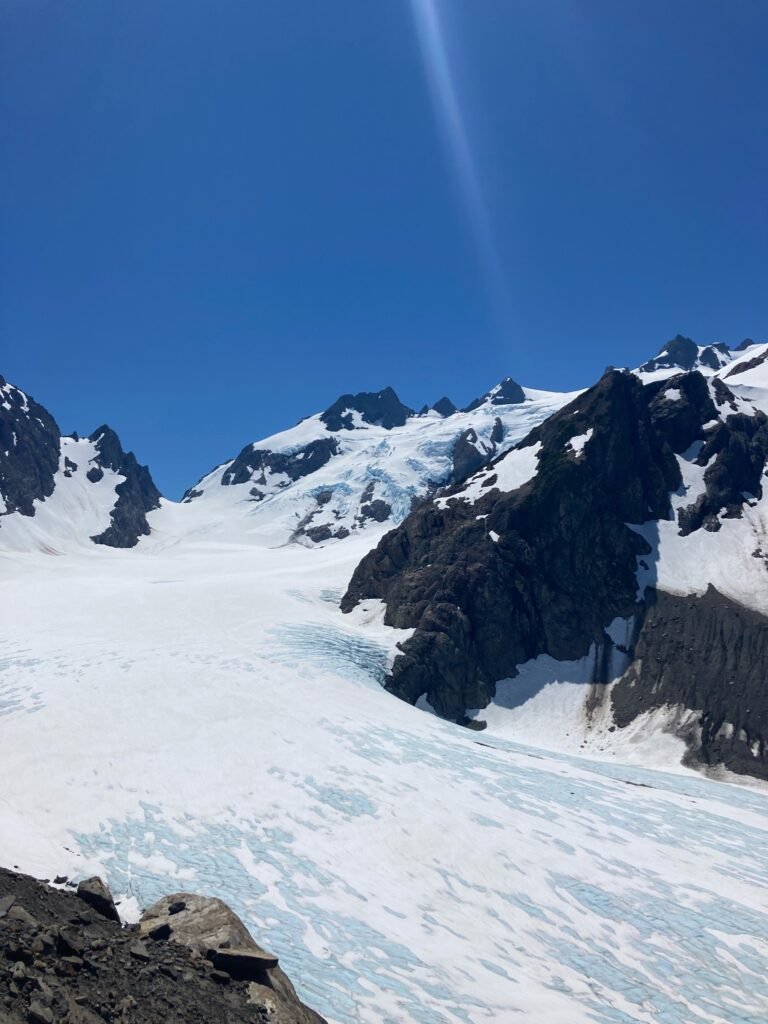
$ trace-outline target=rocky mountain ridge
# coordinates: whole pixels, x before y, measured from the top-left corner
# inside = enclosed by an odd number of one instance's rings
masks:
[[[663,542],[676,554],[681,538],[713,535],[761,504],[768,447],[768,417],[751,399],[735,395],[721,379],[709,380],[696,369],[643,384],[639,375],[614,371],[530,433],[521,444],[491,462],[487,468],[419,508],[362,560],[341,603],[344,612],[372,599],[386,603],[386,623],[415,631],[395,660],[386,687],[412,704],[423,700],[440,715],[467,724],[479,724],[500,680],[513,680],[520,667],[545,655],[563,663],[594,657],[593,683],[610,685],[616,726],[657,706],[678,704],[701,713],[698,732],[688,738],[693,756],[725,762],[736,770],[768,776],[765,748],[766,725],[761,672],[755,670],[754,656],[762,651],[768,623],[764,612],[737,614],[738,602],[718,591],[731,567],[716,576],[705,594],[670,603],[660,576],[659,523],[675,533]],[[732,559],[735,570],[745,552],[713,544],[711,558]],[[682,663],[679,645],[664,646],[672,616],[676,636],[689,639]],[[768,577],[762,581],[762,596],[768,598]],[[702,540],[691,556],[700,557]]]
[[[454,721],[482,727],[484,710],[515,702],[515,678],[529,676],[545,657],[561,665],[591,664],[576,673],[602,689],[579,701],[578,714],[589,731],[596,702],[608,709],[612,729],[676,707],[683,716],[691,757],[765,775],[765,716],[752,660],[763,650],[762,620],[768,613],[768,512],[763,501],[768,405],[768,345],[746,341],[734,351],[723,345],[700,346],[680,334],[637,370],[607,372],[594,388],[569,395],[526,390],[509,377],[460,411],[447,396],[417,413],[401,403],[393,389],[344,395],[325,410],[280,433],[246,446],[189,490],[180,505],[162,500],[148,472],[105,425],[86,438],[63,437],[53,417],[16,387],[0,384],[0,496],[0,550],[56,552],[215,540],[268,547],[287,545],[319,548],[359,538],[357,566],[342,602],[343,611],[383,601],[387,625],[411,631],[385,681],[391,693]],[[670,624],[691,642],[687,656],[676,644],[660,644]]]
[[[51,414],[24,392],[0,378],[0,547],[6,540],[12,547],[45,546],[55,551],[62,536],[79,542],[126,548],[135,546],[139,539],[151,532],[146,515],[159,507],[161,497],[146,466],[140,466],[132,452],[125,452],[116,433],[105,423],[84,440],[76,435],[64,436]],[[41,529],[30,530],[32,519],[36,528],[43,521]]]

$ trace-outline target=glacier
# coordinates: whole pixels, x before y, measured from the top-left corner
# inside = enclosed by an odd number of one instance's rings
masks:
[[[475,1024],[524,1020],[557,1024],[758,1024],[768,1017],[768,804],[764,785],[707,780],[638,745],[632,765],[615,748],[588,756],[552,751],[499,734],[466,730],[395,700],[379,684],[406,632],[385,627],[377,601],[342,617],[337,601],[357,561],[386,527],[374,526],[340,544],[271,546],[248,535],[186,528],[191,505],[150,512],[153,532],[131,552],[94,547],[64,554],[9,550],[0,554],[3,601],[0,659],[3,792],[0,796],[0,862],[40,876],[103,874],[120,897],[126,919],[169,890],[192,889],[225,898],[264,944],[276,950],[303,998],[336,1024]]]

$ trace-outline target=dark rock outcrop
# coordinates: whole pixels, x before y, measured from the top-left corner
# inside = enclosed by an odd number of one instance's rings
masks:
[[[338,441],[333,437],[315,439],[296,451],[285,453],[256,448],[252,445],[247,445],[239,454],[222,476],[221,483],[226,486],[253,482],[256,492],[251,495],[259,500],[265,495],[259,488],[268,485],[267,474],[284,475],[291,482],[309,475],[326,465],[331,458],[338,453]]]
[[[711,586],[704,595],[679,596],[653,590],[647,596],[638,627],[633,663],[611,691],[614,720],[619,728],[628,725],[641,713],[669,706],[695,710],[699,715],[695,732],[686,735],[692,755],[708,765],[723,764],[732,771],[768,778],[768,688],[765,680],[768,663],[768,619],[724,597]]]
[[[110,891],[99,877],[92,877],[80,882],[77,888],[77,895],[103,917],[119,922],[119,915]]]
[[[743,361],[728,371],[723,377],[730,378],[737,376],[757,367],[768,360],[768,349],[762,355]]]
[[[445,418],[453,414],[458,411],[456,406],[454,404],[448,397],[444,396],[432,405],[431,408]]]
[[[394,390],[389,386],[381,391],[373,393],[344,394],[321,415],[322,420],[330,431],[351,430],[354,426],[352,411],[358,412],[366,423],[382,426],[386,429],[404,425],[407,419],[415,414],[413,410],[401,403]]]
[[[345,612],[367,597],[385,600],[387,624],[416,630],[402,645],[385,685],[394,694],[414,704],[422,694],[441,716],[466,724],[468,709],[483,708],[493,697],[497,680],[514,677],[519,665],[544,653],[562,661],[582,658],[593,648],[610,653],[606,629],[614,619],[638,616],[637,570],[639,559],[653,581],[652,549],[631,526],[671,518],[671,497],[683,483],[676,455],[696,453],[705,469],[705,493],[679,514],[680,533],[720,524],[720,518],[740,514],[745,491],[759,497],[768,450],[768,419],[759,411],[748,417],[730,409],[734,395],[717,392],[714,402],[706,380],[696,371],[644,386],[633,374],[608,370],[599,383],[533,431],[516,449],[491,462],[483,474],[447,490],[438,501],[424,504],[384,538],[356,569],[341,605]],[[530,480],[507,492],[498,488],[504,460],[537,445],[537,470]],[[758,682],[756,673],[741,676],[742,691],[750,694]],[[706,657],[707,643],[691,644],[693,662]],[[717,690],[706,712],[717,718]],[[692,695],[681,690],[678,701],[689,708]],[[570,442],[582,438],[576,450]]]
[[[452,453],[452,470],[450,482],[457,483],[466,479],[488,463],[495,453],[495,445],[489,445],[480,440],[474,428],[468,428],[462,432],[455,442]]]
[[[677,368],[690,371],[696,364],[699,354],[699,347],[693,340],[678,334],[673,339],[666,343],[655,357],[642,365],[639,369],[644,372],[650,372],[664,368]]]
[[[648,394],[635,377],[614,371],[606,374],[600,383],[531,433],[523,446],[542,445],[536,479],[516,491],[504,493],[492,486],[472,504],[458,497],[443,509],[432,503],[417,509],[397,530],[390,532],[358,566],[341,606],[346,612],[364,598],[383,598],[388,624],[417,630],[395,661],[387,688],[413,703],[423,694],[442,716],[462,721],[468,708],[484,707],[493,696],[495,681],[512,675],[517,665],[544,652],[561,659],[581,658],[616,616],[629,614],[636,597],[636,558],[649,552],[646,543],[624,524],[669,515],[669,493],[680,485],[680,472],[669,444],[653,427]],[[569,438],[593,429],[587,457],[575,458],[566,448]]]
[[[34,500],[42,500],[51,495],[54,489],[54,475],[59,468],[61,432],[55,420],[41,405],[0,376],[0,496],[8,514],[15,512],[28,516],[34,516]]]
[[[525,394],[521,386],[511,377],[507,377],[480,398],[475,399],[466,406],[462,412],[471,412],[487,402],[493,405],[502,405],[519,404],[525,401]]]
[[[132,452],[124,452],[117,434],[105,424],[88,437],[94,443],[97,451],[97,467],[104,469],[108,468],[126,478],[116,486],[117,500],[111,514],[111,525],[102,533],[91,538],[95,543],[120,548],[134,547],[141,536],[149,534],[150,528],[145,514],[159,507],[161,495],[154,483],[147,467],[139,464]]]
[[[659,369],[676,368],[687,371],[702,366],[714,370],[718,370],[728,363],[730,356],[730,350],[727,344],[719,343],[701,347],[691,339],[678,334],[662,348],[656,356],[642,365],[639,369],[644,372],[652,372]]]
[[[287,976],[276,965],[276,958],[259,950],[242,922],[220,901],[180,893],[184,907],[173,916],[171,905],[179,896],[162,901],[167,911],[163,921],[155,920],[155,927],[124,926],[105,917],[73,893],[53,889],[29,877],[0,869],[0,1021],[7,1024],[156,1024],[159,1019],[172,1024],[325,1024],[320,1016],[300,1002]],[[222,948],[235,934],[241,945]],[[165,936],[159,925],[169,928]]]

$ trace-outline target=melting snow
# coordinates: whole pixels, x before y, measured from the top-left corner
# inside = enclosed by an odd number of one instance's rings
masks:
[[[551,1024],[762,1024],[768,1004],[768,801],[762,791],[716,783],[679,770],[674,774],[521,747],[552,721],[565,723],[588,687],[590,665],[529,664],[519,676],[533,691],[528,701],[498,711],[542,710],[516,731],[472,733],[395,700],[378,685],[405,634],[383,626],[381,602],[367,602],[351,616],[341,616],[336,600],[373,535],[326,548],[264,547],[185,530],[188,521],[173,507],[151,514],[160,526],[129,555],[101,548],[52,560],[41,553],[0,555],[4,599],[0,657],[3,775],[14,780],[0,802],[0,860],[40,875],[104,873],[132,912],[182,885],[228,900],[266,946],[276,949],[303,997],[335,1024],[480,1024],[521,1020]],[[674,751],[639,744],[633,758],[674,766]],[[619,639],[628,627],[615,623],[610,634]]]

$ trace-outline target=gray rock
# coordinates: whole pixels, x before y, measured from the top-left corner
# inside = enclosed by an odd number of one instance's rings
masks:
[[[110,891],[101,879],[95,876],[81,882],[77,888],[77,895],[87,904],[104,917],[119,922],[120,918]]]
[[[154,904],[145,911],[139,923],[139,930],[142,935],[147,935],[165,924],[170,930],[169,938],[205,956],[209,950],[229,947],[261,951],[240,919],[224,902],[216,898],[184,893],[165,897]]]
[[[30,1004],[28,1015],[28,1020],[34,1024],[53,1024],[54,1018],[52,1011],[40,1002],[36,1000]]]
[[[165,897],[146,910],[139,923],[139,933],[148,935],[165,924],[170,928],[170,941],[178,943],[211,960],[214,978],[223,984],[222,975],[235,981],[252,980],[248,988],[249,1002],[262,1011],[272,1024],[323,1024],[323,1019],[300,1001],[289,979],[278,965],[278,958],[257,944],[240,918],[220,899],[179,892]]]
[[[149,951],[145,944],[139,941],[132,944],[129,948],[130,955],[139,961],[148,962],[151,958]]]

